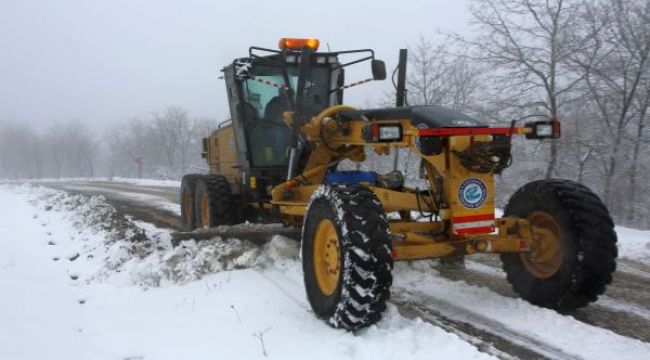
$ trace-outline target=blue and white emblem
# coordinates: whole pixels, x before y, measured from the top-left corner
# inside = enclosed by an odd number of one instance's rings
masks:
[[[474,178],[469,178],[462,182],[459,188],[458,193],[458,197],[462,205],[467,208],[472,208],[472,209],[480,207],[485,203],[487,196],[487,189],[485,183],[478,179]]]

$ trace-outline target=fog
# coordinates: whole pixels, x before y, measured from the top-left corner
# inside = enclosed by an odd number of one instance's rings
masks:
[[[469,17],[465,1],[421,0],[404,2],[386,1],[277,1],[219,2],[211,0],[189,1],[132,1],[126,0],[104,1],[69,0],[52,1],[2,0],[0,7],[0,119],[48,125],[52,120],[77,119],[95,129],[103,129],[112,123],[157,111],[171,105],[189,109],[193,115],[222,119],[228,117],[223,82],[218,79],[219,69],[236,57],[245,56],[250,45],[275,48],[280,37],[316,37],[333,50],[372,47],[391,69],[396,64],[398,49],[417,40],[419,36],[435,37],[438,29],[464,31]],[[345,102],[361,105],[377,101],[391,86],[389,82],[381,82],[350,90]]]

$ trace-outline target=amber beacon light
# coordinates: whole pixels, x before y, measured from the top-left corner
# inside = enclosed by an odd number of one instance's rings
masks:
[[[317,39],[288,38],[282,38],[279,42],[279,48],[282,49],[298,50],[307,47],[314,51],[318,50],[319,44],[319,40]]]

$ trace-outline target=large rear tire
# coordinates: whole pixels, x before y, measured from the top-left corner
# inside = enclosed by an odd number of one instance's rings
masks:
[[[194,205],[196,185],[197,181],[203,176],[200,174],[186,174],[181,181],[180,201],[181,209],[181,226],[184,231],[191,231],[196,228],[196,224],[195,203]]]
[[[617,240],[612,219],[605,205],[590,189],[576,182],[565,180],[541,180],[526,184],[513,195],[505,209],[505,216],[512,216],[529,219],[532,225],[547,230],[546,234],[531,243],[531,252],[527,253],[501,255],[505,272],[515,291],[528,301],[539,306],[560,310],[569,310],[583,307],[596,300],[598,296],[604,293],[606,287],[612,280],[612,273],[616,270]]]
[[[392,249],[387,218],[381,204],[372,191],[362,185],[341,185],[331,186],[323,185],[312,196],[303,224],[301,249],[304,277],[308,300],[317,317],[324,319],[331,327],[356,330],[373,324],[380,320],[381,314],[386,308],[386,302],[390,295],[393,261],[391,254]]]
[[[231,225],[238,224],[242,222],[241,208],[240,204],[232,195],[229,182],[224,176],[218,175],[207,175],[200,178],[197,182],[195,196],[196,228],[208,228],[223,225]]]

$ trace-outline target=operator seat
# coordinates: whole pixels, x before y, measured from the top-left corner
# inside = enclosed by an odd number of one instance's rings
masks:
[[[287,96],[281,91],[277,96],[273,97],[265,106],[262,122],[264,131],[255,141],[264,146],[265,150],[265,157],[268,162],[275,164],[286,162],[286,150],[289,144],[290,132],[290,128],[283,122],[283,113],[288,110]]]
[[[280,94],[272,98],[267,104],[264,111],[264,121],[268,123],[284,124],[283,121],[283,113],[288,110],[287,97],[281,93]]]
[[[258,112],[256,108],[248,102],[245,101],[241,103],[241,115],[245,126],[249,127],[253,127],[258,124],[259,120]]]

